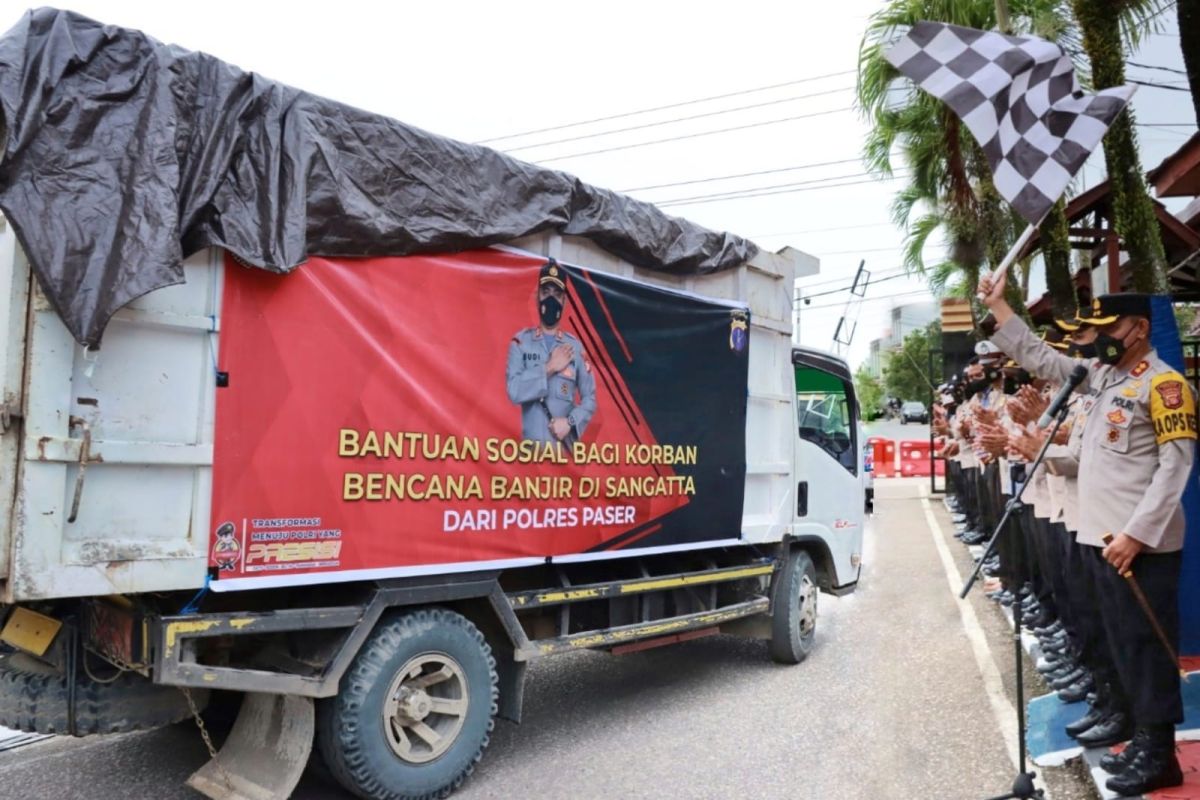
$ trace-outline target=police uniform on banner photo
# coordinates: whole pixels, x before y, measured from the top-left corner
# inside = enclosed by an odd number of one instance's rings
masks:
[[[1106,786],[1122,795],[1135,795],[1181,783],[1182,777],[1174,746],[1174,726],[1184,720],[1178,666],[1134,592],[1133,580],[1140,586],[1152,614],[1177,653],[1179,634],[1178,591],[1185,527],[1181,498],[1190,474],[1197,436],[1196,401],[1186,379],[1161,359],[1149,343],[1150,296],[1125,294],[1099,296],[1078,318],[1082,324],[1096,329],[1095,356],[1082,362],[1058,352],[1037,339],[1001,298],[989,293],[989,306],[1005,318],[992,340],[1033,373],[1063,383],[1080,362],[1089,368],[1080,389],[1082,430],[1078,432],[1078,489],[1080,497],[1077,539],[1100,626],[1115,670],[1112,703],[1123,710],[1106,724],[1106,739],[1134,738],[1122,756],[1108,759],[1106,768],[1115,773]]]
[[[506,382],[509,399],[520,407],[522,439],[541,442],[561,442],[568,448],[581,438],[596,409],[596,387],[590,364],[578,339],[561,329],[566,300],[566,272],[551,258],[540,270],[537,289],[539,325],[521,330],[511,340],[507,355]]]

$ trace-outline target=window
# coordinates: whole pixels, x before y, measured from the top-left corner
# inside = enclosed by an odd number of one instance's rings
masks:
[[[854,444],[856,438],[854,417],[851,406],[852,400],[845,383],[835,375],[810,367],[799,365],[795,369],[799,433],[802,439],[817,445],[852,474],[857,474],[857,451]]]

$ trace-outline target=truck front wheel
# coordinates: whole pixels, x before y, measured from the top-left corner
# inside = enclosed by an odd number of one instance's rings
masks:
[[[769,646],[771,658],[778,663],[797,664],[804,660],[814,648],[818,594],[815,566],[809,554],[801,549],[790,552],[780,572],[776,575],[772,593],[772,634]]]
[[[468,778],[488,744],[497,708],[498,693],[495,660],[482,634],[468,619],[446,609],[423,609],[386,616],[372,633],[343,678],[340,694],[318,704],[318,743],[322,757],[334,778],[355,795],[372,800],[411,800],[446,797]]]

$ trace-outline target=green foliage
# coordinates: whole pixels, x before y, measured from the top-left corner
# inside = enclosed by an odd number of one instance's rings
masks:
[[[1155,293],[1166,291],[1166,259],[1157,218],[1144,180],[1134,132],[1132,109],[1128,107],[1114,122],[1103,142],[1113,208],[1114,227],[1123,239],[1124,248],[1130,255],[1133,289],[1139,292]],[[1098,89],[1122,85],[1125,81],[1125,43],[1129,38],[1129,29],[1140,30],[1154,25],[1165,4],[1157,0],[1071,0],[1071,5],[1083,37],[1083,43],[1091,65],[1093,86]]]
[[[927,403],[933,386],[940,381],[942,370],[942,359],[940,353],[935,354],[932,375],[929,371],[929,356],[931,349],[941,351],[941,330],[939,321],[934,321],[924,328],[913,331],[905,336],[899,349],[887,354],[883,370],[886,394],[906,400],[918,400]]]
[[[853,375],[856,396],[860,406],[863,419],[868,420],[875,418],[883,408],[884,396],[884,390],[880,381],[871,374],[867,366],[863,363]]]
[[[1180,336],[1186,338],[1196,321],[1198,310],[1197,304],[1174,304],[1173,309]]]
[[[997,263],[1024,224],[995,193],[990,170],[978,144],[945,105],[914,87],[883,56],[904,29],[921,20],[937,20],[985,30],[997,28],[996,0],[887,0],[869,19],[859,50],[856,96],[859,112],[872,124],[862,153],[868,172],[890,178],[903,168],[906,183],[893,200],[892,219],[904,232],[903,267],[927,277],[935,291],[973,295],[981,269]],[[1161,23],[1158,19],[1170,0],[1008,0],[1009,31],[1036,35],[1059,44],[1085,70],[1093,66],[1081,58],[1087,36],[1072,11],[1086,5],[1107,14],[1106,36],[1121,45],[1134,43]],[[1041,228],[1043,240],[1049,248],[1047,282],[1055,291],[1056,304],[1064,308],[1075,302],[1066,292],[1069,275],[1062,274],[1069,260],[1065,219],[1059,213]],[[1127,214],[1132,241],[1149,263],[1157,259],[1146,233],[1146,205],[1136,198]],[[944,257],[934,264],[925,264],[924,251],[940,235],[947,247]],[[1023,312],[1023,295],[1018,288],[1028,283],[1027,271],[1023,279],[1010,276],[1010,303]],[[1118,173],[1109,162],[1109,172],[1141,180],[1135,149],[1132,163],[1127,157]],[[1132,127],[1115,138],[1132,140]],[[947,269],[962,272],[960,280],[947,273]]]
[[[1077,299],[1070,266],[1071,253],[1064,202],[1060,200],[1053,208],[1040,227],[1041,250],[1044,262],[1047,287],[1057,317],[1071,319],[1077,311]]]

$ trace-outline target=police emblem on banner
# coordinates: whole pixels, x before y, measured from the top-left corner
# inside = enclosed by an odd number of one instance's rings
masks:
[[[236,528],[232,522],[224,522],[216,529],[215,536],[216,540],[212,549],[212,560],[217,568],[222,571],[228,571],[236,569],[242,557],[241,547],[235,536]]]
[[[729,344],[731,350],[739,354],[744,352],[748,344],[748,312],[741,310],[736,310],[731,313]]]

